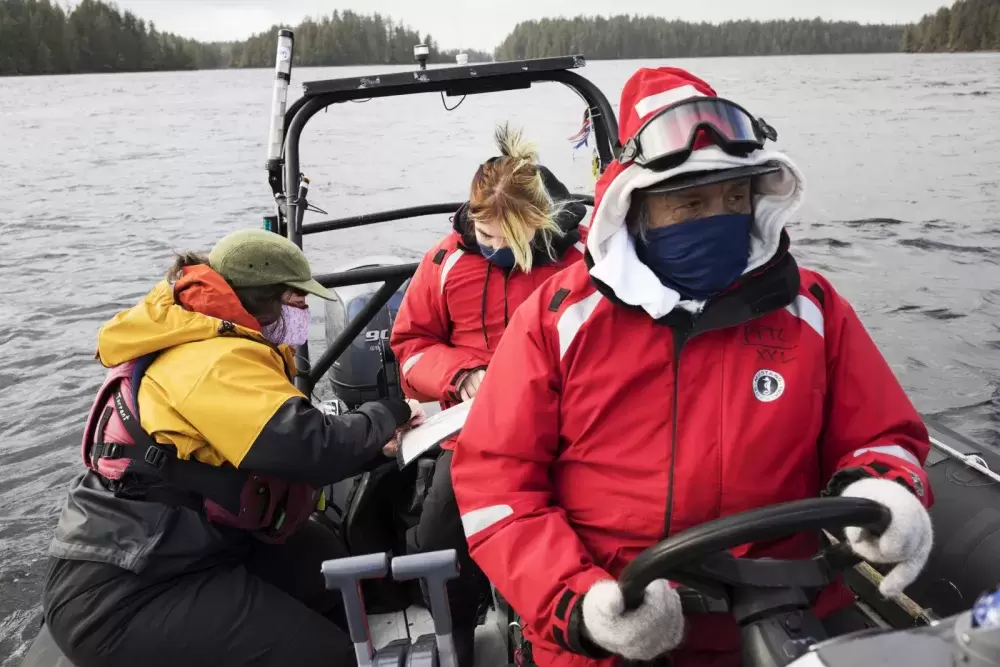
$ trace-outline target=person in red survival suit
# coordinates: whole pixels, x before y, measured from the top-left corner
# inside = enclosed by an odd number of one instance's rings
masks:
[[[539,667],[611,666],[626,660],[652,660],[668,654],[675,665],[739,665],[739,630],[729,614],[682,615],[680,597],[668,581],[653,581],[640,608],[623,614],[622,592],[614,579],[638,553],[670,535],[713,519],[763,506],[828,494],[872,498],[891,509],[892,523],[879,539],[857,529],[846,529],[849,545],[874,562],[898,563],[880,585],[884,595],[898,592],[915,579],[930,553],[932,529],[926,508],[933,500],[921,465],[929,449],[929,433],[849,303],[820,274],[796,266],[784,227],[804,196],[802,173],[785,155],[763,146],[776,132],[683,69],[643,67],[628,80],[621,96],[619,132],[624,149],[598,181],[585,259],[547,282],[519,309],[502,340],[456,446],[452,470],[454,487],[473,558],[522,619]],[[819,548],[817,535],[801,534],[790,539],[734,549],[736,557],[810,558]],[[813,609],[821,617],[846,603],[833,586],[820,594]]]
[[[405,293],[389,342],[402,370],[402,386],[406,396],[424,401],[439,401],[443,409],[475,397],[486,369],[511,318],[522,302],[549,277],[582,258],[585,228],[578,227],[587,210],[546,167],[539,165],[533,148],[507,127],[497,129],[496,140],[501,154],[481,164],[472,181],[469,200],[453,217],[453,231],[426,253]],[[450,482],[451,444],[445,442],[419,522],[409,539],[413,551],[458,550],[461,576],[448,584],[460,667],[472,666],[477,607],[489,592],[488,584],[468,555],[467,545]]]

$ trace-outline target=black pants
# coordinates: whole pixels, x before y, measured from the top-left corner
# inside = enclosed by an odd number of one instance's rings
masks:
[[[416,532],[416,550],[420,552],[455,549],[458,557],[459,577],[448,582],[447,592],[453,620],[454,635],[460,666],[471,665],[472,653],[472,640],[476,625],[478,609],[490,594],[489,581],[470,556],[451,480],[452,451],[446,449],[436,462],[432,485],[424,502]]]
[[[151,572],[152,567],[139,575],[102,563],[52,559],[44,596],[45,620],[58,646],[77,667],[232,666],[276,666],[293,665],[351,667],[356,664],[352,643],[342,626],[343,608],[338,591],[327,591],[320,570],[321,561],[348,555],[331,531],[311,521],[283,545],[255,544],[245,558],[220,562],[170,576]]]

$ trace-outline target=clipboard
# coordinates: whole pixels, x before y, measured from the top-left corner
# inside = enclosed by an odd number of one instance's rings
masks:
[[[460,432],[463,427],[472,405],[474,398],[430,416],[424,423],[403,433],[396,457],[399,470],[403,469],[432,447]]]

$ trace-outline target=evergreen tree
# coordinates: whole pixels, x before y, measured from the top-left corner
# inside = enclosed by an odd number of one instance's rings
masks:
[[[424,36],[390,17],[384,17],[376,13],[370,16],[359,15],[349,10],[338,11],[318,22],[307,20],[292,29],[295,35],[294,62],[300,66],[336,66],[381,63],[392,64],[410,64],[414,62],[413,47],[419,43],[427,44],[430,50],[428,61],[432,63],[454,62],[458,50],[442,51],[430,34]],[[233,56],[229,63],[235,67],[271,67],[274,63],[277,33],[283,26],[276,26],[232,47]],[[471,61],[488,61],[493,59],[488,53],[466,50]]]
[[[835,53],[868,53],[900,51],[905,26],[883,25],[865,25],[854,22],[830,22],[819,19],[770,21],[730,21],[718,24],[686,22],[661,18],[618,15],[606,18],[580,16],[570,19],[549,19],[521,22],[497,49],[497,60],[512,60],[580,53],[592,59],[625,59]]]
[[[420,42],[428,45],[430,63],[454,63],[457,53],[466,52],[471,62],[535,58],[581,53],[592,59],[622,59],[827,53],[924,52],[1000,49],[1000,0],[958,0],[950,7],[944,7],[909,26],[879,25],[813,20],[756,21],[744,20],[712,24],[625,15],[547,19],[519,22],[493,55],[470,49],[442,50],[430,34],[422,34],[386,15],[361,15],[346,9],[318,19],[308,18],[295,28],[295,64],[305,66],[413,63],[413,47]],[[0,75],[195,69],[233,67],[273,67],[278,25],[238,43],[204,43],[158,31],[154,24],[99,0],[82,0],[68,13],[52,0],[0,0]]]
[[[190,69],[228,65],[221,57],[222,51],[218,45],[208,45],[166,33],[160,33],[130,12],[122,13],[115,7],[96,0],[81,0],[68,15],[58,6],[47,0],[0,0],[0,75],[19,74],[53,74],[87,72],[142,71],[165,69]]]
[[[910,52],[972,51],[1000,49],[1000,0],[957,0],[951,8],[943,7],[934,13],[925,15],[918,23],[907,27],[901,42],[901,50]]]

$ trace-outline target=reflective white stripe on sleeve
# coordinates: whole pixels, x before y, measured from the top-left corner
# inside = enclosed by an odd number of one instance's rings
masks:
[[[853,452],[853,456],[858,457],[865,453],[880,453],[902,459],[918,467],[922,467],[919,461],[911,452],[899,445],[886,445],[884,446],[878,446],[863,448],[857,450]]]
[[[423,355],[423,351],[408,358],[404,363],[402,367],[402,372],[405,376],[409,371]]]
[[[507,505],[495,505],[471,511],[462,515],[461,519],[465,535],[468,538],[498,523],[513,514],[513,510],[511,506]]]
[[[796,317],[801,319],[820,335],[820,337],[824,337],[825,330],[823,312],[818,308],[814,302],[807,297],[799,294],[792,303],[786,306],[786,310]]]
[[[585,247],[583,243],[579,241],[577,241],[574,245],[573,247],[582,254],[586,253],[585,252]]]
[[[440,284],[440,288],[442,293],[444,292],[447,275],[454,266],[463,255],[465,251],[458,249],[450,255],[444,263],[441,273]]]
[[[560,349],[560,360],[564,356],[579,331],[592,314],[603,297],[600,292],[596,292],[578,302],[567,307],[558,320],[557,327]]]

